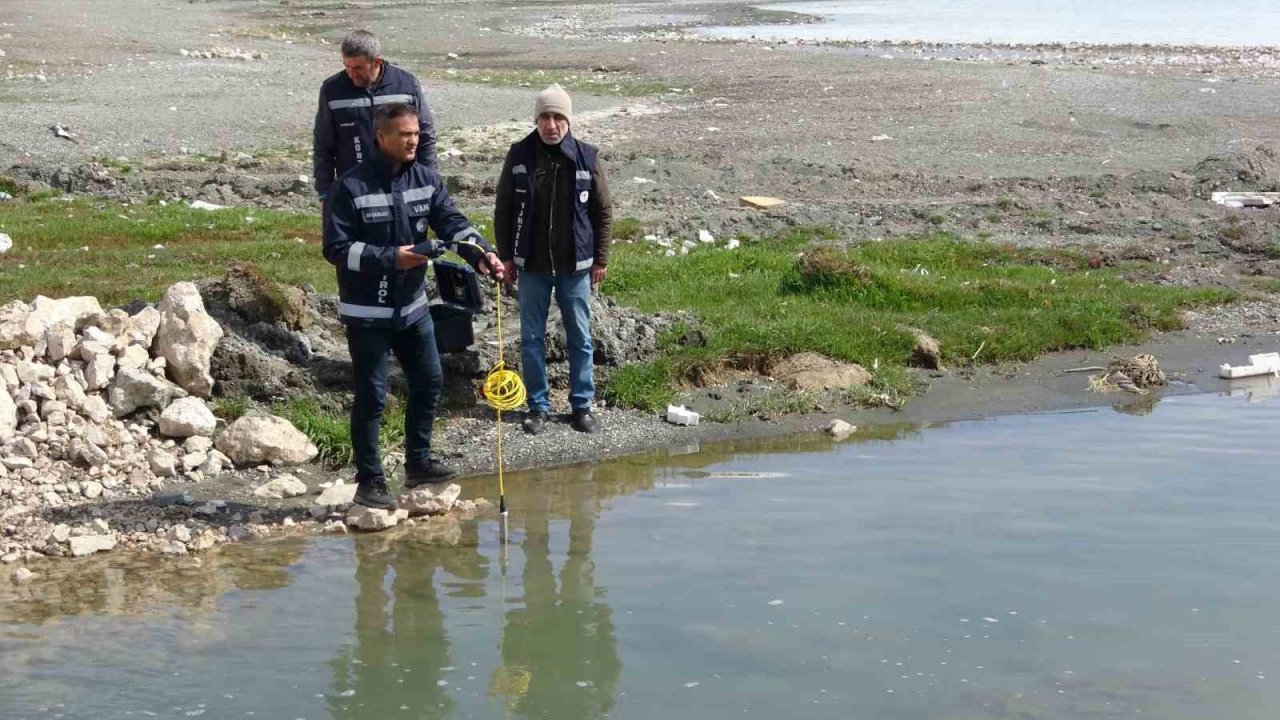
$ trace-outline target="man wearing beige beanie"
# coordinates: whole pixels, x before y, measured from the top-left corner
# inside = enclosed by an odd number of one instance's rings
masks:
[[[511,280],[518,282],[521,320],[521,370],[528,393],[528,411],[523,428],[533,435],[543,430],[551,415],[546,369],[546,323],[553,292],[564,323],[570,374],[570,400],[573,428],[583,432],[597,432],[598,422],[594,415],[593,347],[590,329],[590,291],[605,279],[612,228],[612,211],[604,165],[596,147],[574,137],[571,131],[573,117],[571,97],[558,83],[541,91],[535,99],[535,131],[510,147],[498,185],[494,219],[498,252]]]

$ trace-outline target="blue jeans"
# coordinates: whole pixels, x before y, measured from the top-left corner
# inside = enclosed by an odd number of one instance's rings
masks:
[[[357,483],[383,477],[378,441],[388,382],[389,354],[394,352],[407,378],[408,392],[405,422],[406,465],[412,468],[425,467],[429,461],[431,434],[443,391],[443,374],[434,336],[434,327],[429,315],[413,325],[400,330],[347,326],[347,337],[353,372],[354,401],[351,413],[351,435]]]
[[[594,396],[593,365],[593,346],[590,331],[590,314],[589,299],[591,288],[590,269],[568,275],[551,275],[522,271],[518,275],[521,328],[521,371],[528,395],[528,406],[531,411],[550,411],[546,370],[546,326],[552,289],[563,318],[570,372],[570,403],[573,410],[591,409]]]

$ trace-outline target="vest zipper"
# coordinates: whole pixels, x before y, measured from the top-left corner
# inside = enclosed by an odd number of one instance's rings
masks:
[[[548,240],[547,246],[552,276],[556,275],[556,267],[554,253],[554,248],[556,243],[555,224],[555,211],[558,198],[558,178],[559,164],[552,162],[552,188],[549,215]]]

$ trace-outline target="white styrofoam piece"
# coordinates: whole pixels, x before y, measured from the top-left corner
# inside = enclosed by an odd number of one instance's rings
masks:
[[[667,410],[666,418],[668,422],[679,425],[692,426],[698,425],[700,415],[696,412],[688,409],[683,406],[668,405]]]
[[[1228,379],[1266,375],[1280,375],[1280,353],[1273,352],[1260,354],[1249,355],[1249,365],[1233,366],[1224,363],[1220,367],[1220,376]]]

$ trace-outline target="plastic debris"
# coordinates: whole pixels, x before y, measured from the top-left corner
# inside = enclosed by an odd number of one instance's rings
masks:
[[[190,208],[212,211],[215,210],[225,209],[226,206],[215,204],[200,200],[190,202]]]
[[[1248,365],[1232,366],[1226,363],[1220,366],[1219,371],[1222,378],[1230,379],[1263,375],[1269,375],[1280,376],[1280,353],[1273,352],[1267,353],[1250,355]]]
[[[56,137],[70,141],[77,144],[79,141],[76,137],[60,125],[56,124],[50,127],[50,129]]]
[[[766,210],[785,205],[786,201],[778,198],[762,196],[743,196],[739,198],[741,206],[757,209]]]
[[[0,255],[11,249],[13,244],[12,239],[6,234],[0,233]]]
[[[1212,202],[1233,208],[1256,207],[1267,207],[1280,201],[1280,192],[1252,192],[1244,191],[1240,192],[1225,191],[1221,192],[1212,192],[1211,197]]]
[[[668,405],[666,417],[667,421],[674,424],[688,426],[695,426],[699,424],[700,415],[696,412],[688,409],[682,405],[678,406]]]

